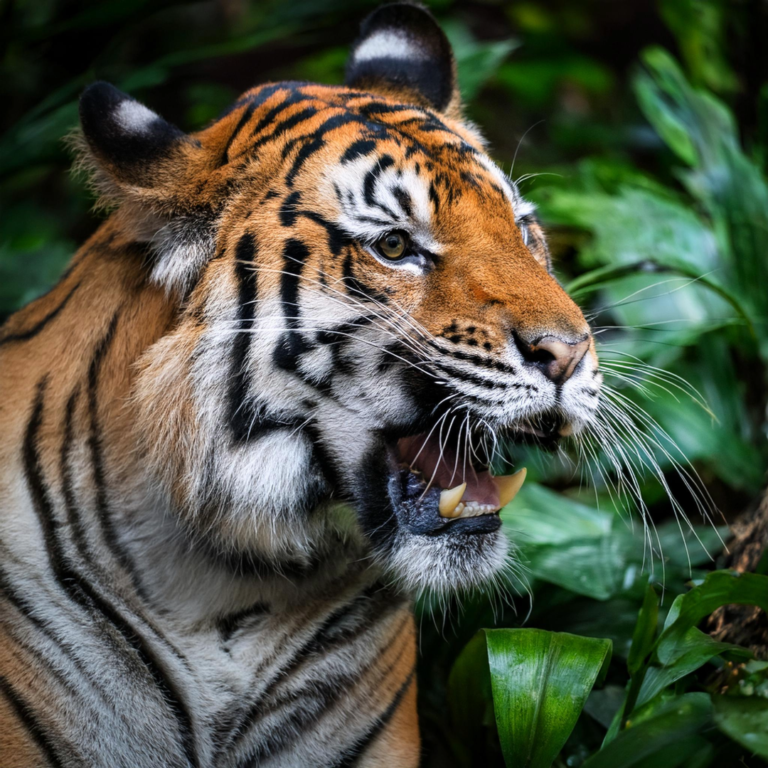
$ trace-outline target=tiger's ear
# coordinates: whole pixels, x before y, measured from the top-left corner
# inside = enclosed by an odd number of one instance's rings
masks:
[[[444,33],[430,13],[421,6],[408,3],[398,3],[382,6],[370,14],[362,23],[360,35],[353,46],[346,70],[345,84],[350,88],[378,93],[401,100],[426,106],[439,112],[459,117],[460,103],[455,63],[451,47]]]
[[[178,197],[178,189],[194,165],[200,163],[202,153],[199,143],[134,99],[106,82],[96,82],[88,87],[81,96],[79,107],[85,154],[84,164],[94,173],[95,184],[106,197],[117,202],[126,197],[144,198],[147,203],[162,208],[164,199],[172,208],[172,198]]]
[[[150,243],[155,255],[152,277],[158,284],[186,291],[192,286],[201,268],[214,253],[214,224],[217,208],[224,196],[216,193],[220,188],[215,183],[201,192],[200,179],[210,181],[215,155],[197,139],[189,136],[134,99],[107,83],[97,82],[86,89],[80,98],[81,135],[75,139],[81,150],[80,166],[90,173],[93,185],[101,196],[100,205],[120,207],[130,221],[137,225],[133,235]]]

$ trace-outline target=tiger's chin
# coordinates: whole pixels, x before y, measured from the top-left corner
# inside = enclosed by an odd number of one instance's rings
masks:
[[[390,445],[388,461],[390,468],[387,492],[390,508],[394,510],[394,523],[386,559],[388,567],[405,588],[412,592],[442,594],[471,591],[491,584],[509,564],[511,544],[502,530],[500,511],[512,501],[522,487],[526,474],[525,468],[506,476],[492,476],[487,458],[475,451],[468,440],[446,440],[434,432],[402,438]],[[548,442],[555,445],[563,428],[559,424],[556,430],[545,429]],[[530,436],[532,427],[521,425],[514,439],[524,440]]]

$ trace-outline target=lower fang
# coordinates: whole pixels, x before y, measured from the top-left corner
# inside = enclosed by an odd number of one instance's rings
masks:
[[[451,518],[458,517],[462,512],[457,510],[460,505],[461,499],[467,487],[466,482],[451,489],[446,489],[441,491],[439,503],[439,512],[442,517]]]
[[[512,475],[494,477],[493,480],[497,488],[499,495],[499,506],[503,508],[513,500],[521,488],[525,480],[527,472],[526,468],[522,468],[517,472]]]

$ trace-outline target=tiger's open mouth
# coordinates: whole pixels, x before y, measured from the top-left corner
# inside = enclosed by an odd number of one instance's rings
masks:
[[[526,471],[522,469],[511,475],[493,477],[486,462],[469,447],[469,441],[457,441],[457,445],[448,445],[433,433],[404,438],[398,441],[398,450],[401,466],[408,469],[424,485],[424,489],[437,488],[440,492],[438,506],[440,516],[445,519],[470,518],[496,514],[514,498],[524,482]]]
[[[413,533],[429,535],[464,533],[469,534],[492,533],[501,526],[499,511],[513,500],[524,483],[527,471],[523,468],[510,475],[493,475],[490,468],[490,458],[462,428],[448,429],[444,435],[439,428],[432,427],[431,431],[401,438],[392,446],[390,459],[393,472],[389,491],[400,521]],[[543,416],[534,420],[522,421],[507,430],[504,436],[516,442],[533,442],[551,448],[569,431],[558,416]]]

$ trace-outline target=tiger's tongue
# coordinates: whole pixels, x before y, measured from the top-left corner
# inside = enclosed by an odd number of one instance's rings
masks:
[[[457,453],[455,448],[444,444],[441,457],[439,436],[434,434],[428,438],[424,434],[399,440],[398,445],[401,460],[422,473],[428,482],[432,479],[432,485],[444,489],[452,488],[466,481],[467,485],[461,501],[474,501],[482,504],[499,505],[499,493],[490,473],[486,471],[477,471],[472,467],[468,457]]]

